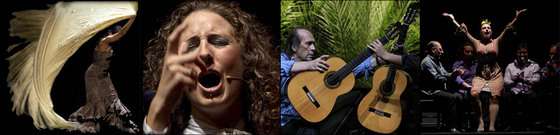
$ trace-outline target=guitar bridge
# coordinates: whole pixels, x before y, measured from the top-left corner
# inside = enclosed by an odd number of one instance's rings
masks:
[[[369,111],[374,113],[375,114],[386,117],[390,118],[391,116],[391,114],[380,110],[378,110],[372,107],[369,107]]]
[[[310,100],[315,106],[315,107],[319,108],[320,106],[320,105],[316,100],[312,94],[305,85],[302,89],[303,89],[307,96]]]

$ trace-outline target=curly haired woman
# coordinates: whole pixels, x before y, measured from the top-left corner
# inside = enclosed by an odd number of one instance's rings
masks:
[[[272,38],[266,29],[255,20],[254,16],[242,11],[238,4],[233,2],[209,1],[188,1],[179,5],[167,19],[157,33],[157,37],[149,41],[149,47],[146,51],[146,63],[147,69],[144,76],[144,91],[157,90],[145,119],[144,128],[144,133],[168,133],[179,132],[187,134],[220,134],[224,133],[243,134],[251,133],[262,134],[279,134],[279,67],[277,55],[275,49],[272,45]]]

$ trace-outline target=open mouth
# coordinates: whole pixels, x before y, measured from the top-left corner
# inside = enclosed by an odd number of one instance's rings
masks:
[[[199,80],[198,80],[200,88],[201,86],[202,91],[208,94],[219,94],[218,90],[221,88],[222,84],[221,77],[217,71],[211,70],[210,71],[206,73],[201,73],[203,74],[199,75]]]
[[[209,88],[217,86],[220,82],[220,77],[218,75],[214,74],[208,74],[204,76],[202,76],[199,80],[200,84],[204,87]]]

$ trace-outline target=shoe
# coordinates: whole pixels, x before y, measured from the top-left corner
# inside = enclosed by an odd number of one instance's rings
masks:
[[[502,131],[507,132],[511,132],[512,130],[513,129],[509,126],[508,126]]]
[[[455,128],[453,128],[449,131],[451,131],[451,133],[456,133],[457,134],[461,132]]]

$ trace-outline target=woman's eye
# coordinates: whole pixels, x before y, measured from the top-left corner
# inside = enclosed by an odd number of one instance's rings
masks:
[[[200,39],[196,36],[194,37],[189,38],[187,41],[186,40],[188,47],[188,52],[192,51],[192,50],[197,48],[200,44]]]
[[[211,42],[213,45],[219,46],[222,46],[229,45],[229,42],[227,40],[223,39],[218,39]]]
[[[188,51],[186,52],[190,52],[196,49],[197,48],[199,48],[197,47],[201,44],[197,41],[193,42],[188,42]]]
[[[213,45],[218,46],[223,46],[228,45],[230,44],[230,40],[221,35],[217,34],[210,34],[208,37],[208,42]]]

